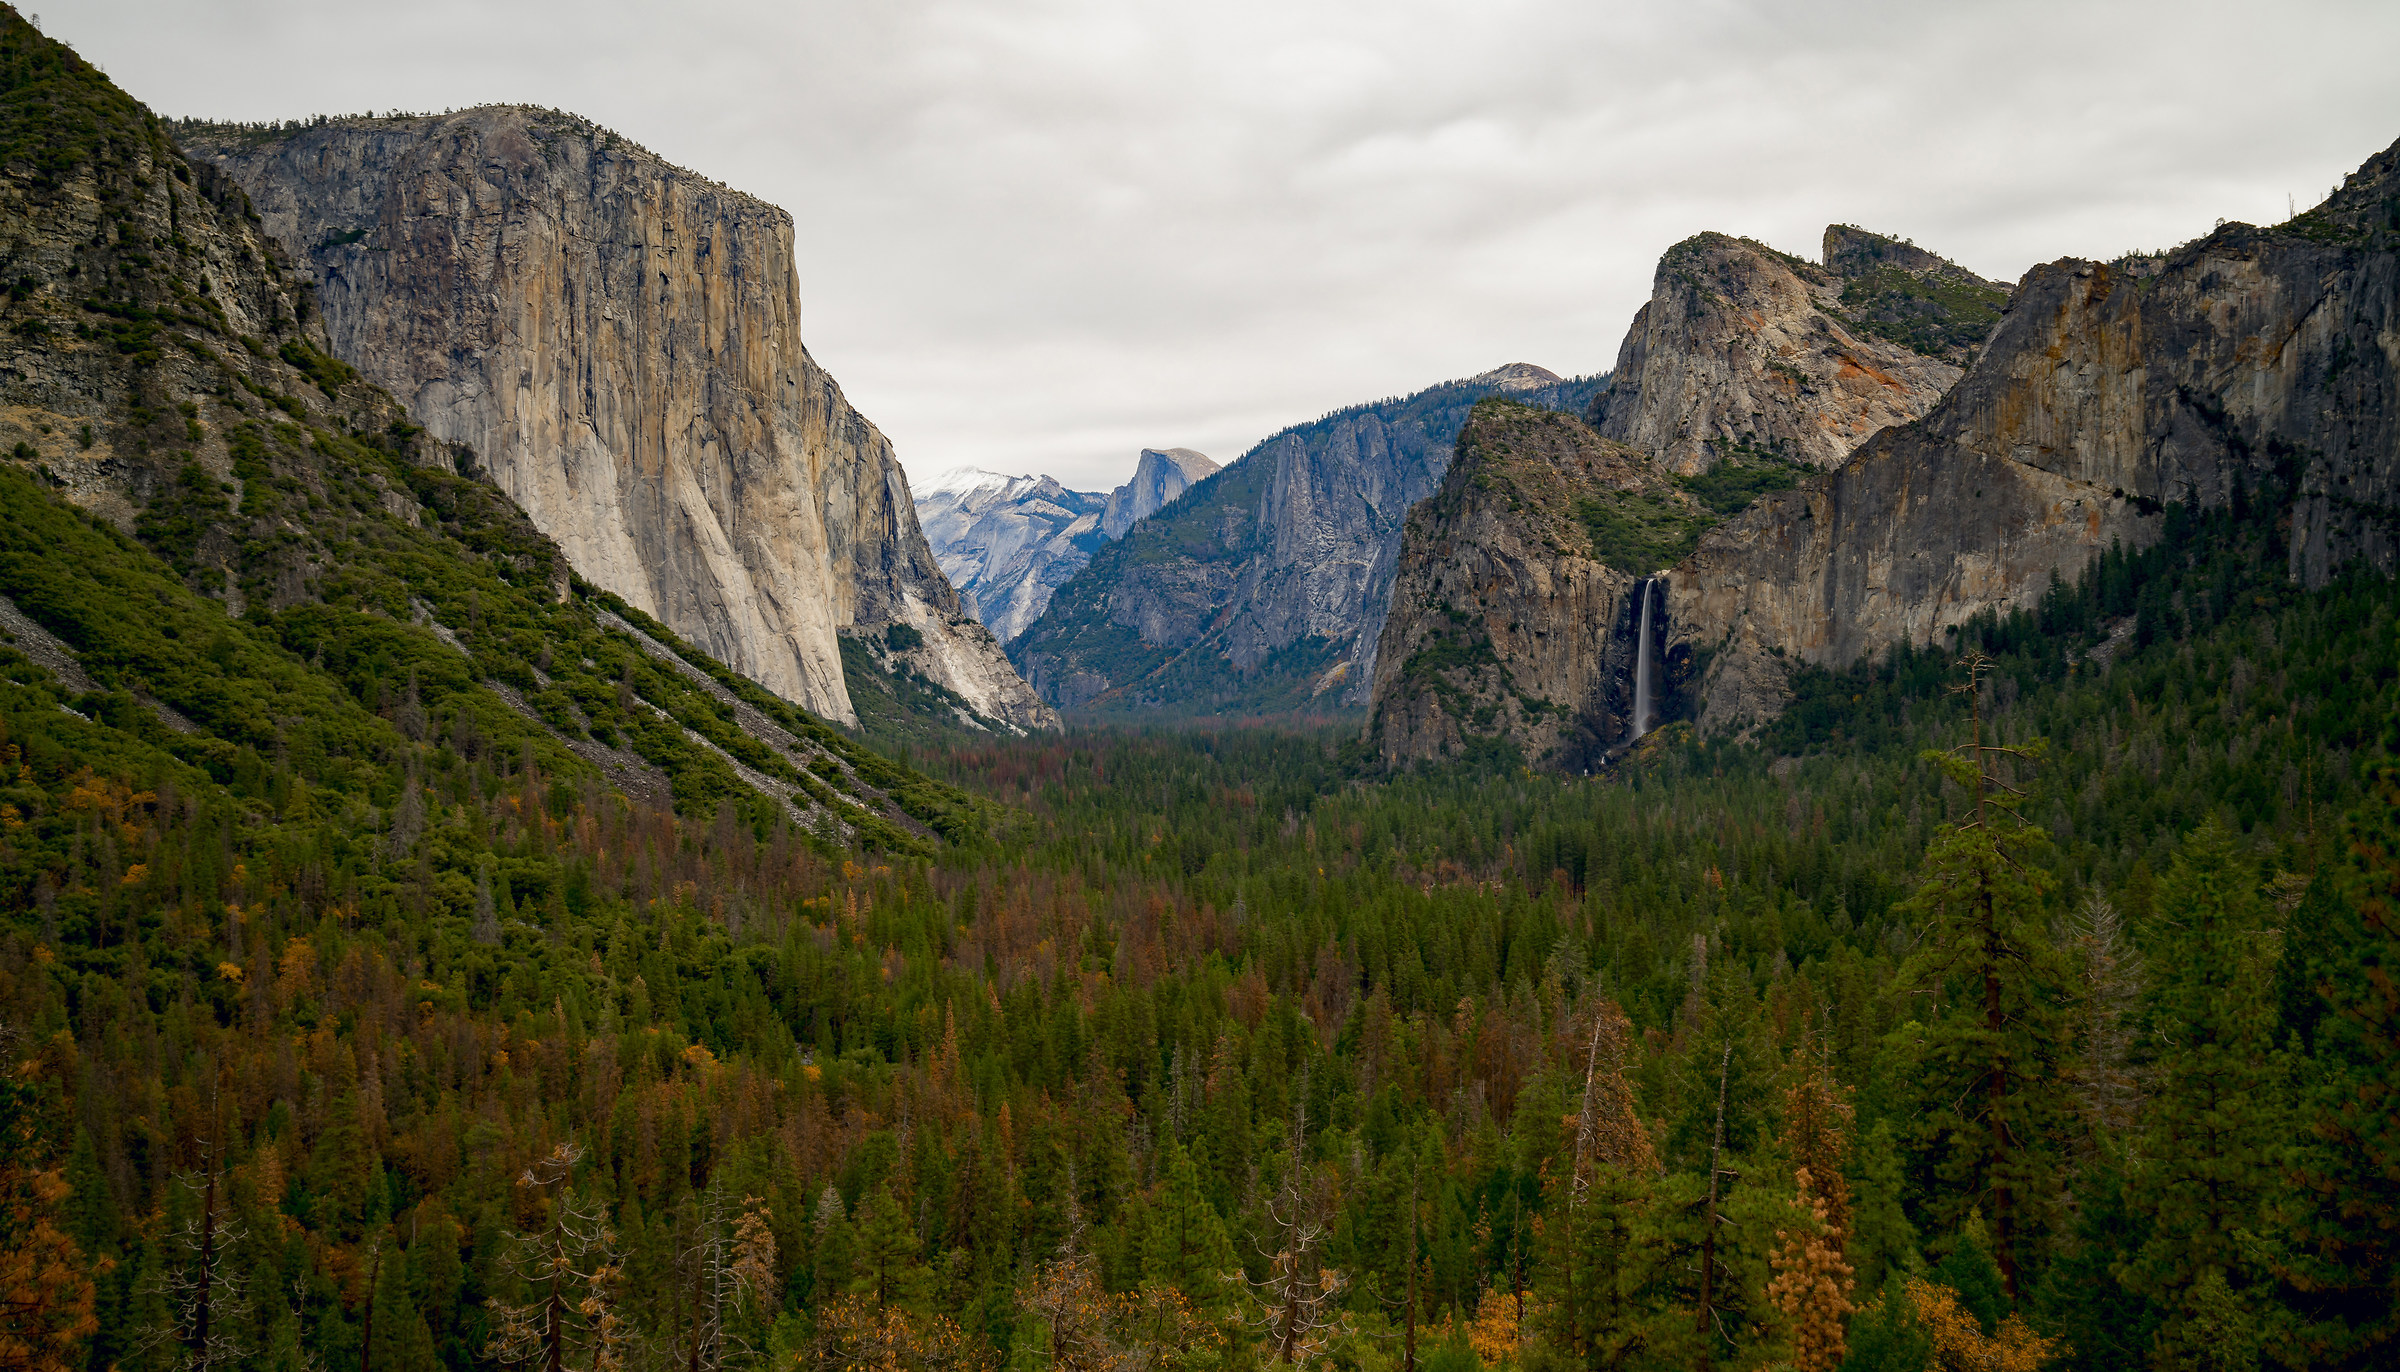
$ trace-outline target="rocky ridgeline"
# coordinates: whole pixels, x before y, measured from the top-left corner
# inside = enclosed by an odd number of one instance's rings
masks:
[[[1179,498],[1192,485],[1218,470],[1218,465],[1194,449],[1142,449],[1132,478],[1106,495],[1069,490],[1051,476],[1013,476],[968,469],[939,477],[916,497],[916,510],[930,547],[970,613],[1007,644],[1039,619],[1056,590],[1087,565],[1094,550]]]
[[[1629,496],[1689,512],[1698,503],[1659,472],[1646,455],[1600,437],[1573,415],[1490,400],[1477,405],[1456,441],[1456,459],[1439,491],[1410,511],[1377,665],[1370,743],[1386,762],[1470,753],[1477,740],[1510,738],[1530,756],[1568,770],[1588,770],[1628,734],[1637,610],[1630,595],[1650,569],[1604,562],[1585,513],[1596,503]]]
[[[0,301],[0,635],[83,704],[74,714],[173,746],[177,782],[238,792],[242,824],[309,848],[332,813],[353,824],[445,764],[536,769],[568,788],[601,783],[637,802],[702,818],[738,812],[759,824],[788,820],[822,840],[908,851],[974,827],[970,807],[760,690],[625,604],[574,582],[565,552],[487,479],[474,451],[424,432],[395,397],[332,354],[311,281],[260,221],[242,187],[212,164],[187,160],[160,119],[76,54],[0,6],[0,65],[10,85],[0,109],[0,241],[12,285]],[[273,771],[280,787],[240,789]]]
[[[1818,468],[1833,467],[1878,429],[1921,417],[1960,376],[1947,348],[1931,356],[1855,321],[1844,310],[1845,275],[1744,239],[1705,232],[1672,247],[1660,260],[1652,298],[1639,309],[1621,347],[1611,385],[1594,404],[1592,420],[1600,435],[1650,454],[1669,471],[1691,476],[1726,460],[1775,458]],[[1876,270],[1864,239],[1901,249],[1906,245],[1837,228],[1827,230],[1829,250],[1848,249],[1835,259],[1868,274]],[[1968,279],[1968,273],[1922,251],[1907,247],[1909,266],[1888,269],[1912,283],[1921,258]],[[1888,282],[1880,294],[1900,297]]]
[[[1220,470],[1219,464],[1193,449],[1178,448],[1142,450],[1132,479],[1109,493],[1098,527],[1111,540],[1123,538],[1133,524],[1158,512],[1205,478]]]
[[[787,698],[835,719],[855,721],[838,636],[910,630],[906,665],[956,694],[987,724],[1029,729],[1053,720],[945,580],[919,528],[905,479],[884,436],[851,406],[803,346],[789,215],[675,167],[580,119],[536,109],[496,106],[437,117],[333,120],[273,131],[183,126],[185,149],[245,188],[270,234],[288,246],[313,279],[333,353],[403,400],[418,424],[477,453],[494,478],[567,553],[577,571]]]
[[[2389,344],[2400,303],[2400,144],[2370,161],[2321,207],[2271,230],[2233,224],[2163,257],[2044,265],[2009,293],[1913,246],[1841,226],[1827,230],[1824,268],[1716,234],[1671,249],[1588,431],[1478,419],[1441,496],[1411,520],[1386,638],[1410,646],[1379,671],[1368,735],[1393,763],[1509,744],[1553,766],[1577,769],[1626,733],[1627,585],[1648,566],[1667,566],[1658,642],[1663,709],[1713,731],[1739,731],[1779,712],[1795,665],[1846,666],[1899,643],[1934,644],[1978,614],[2030,606],[2056,578],[2072,580],[2112,541],[2137,547],[2157,537],[2167,506],[2216,507],[2258,491],[2289,491],[2290,574],[2311,586],[2354,564],[2391,573],[2400,529],[2400,357]],[[1668,481],[1722,517],[1689,517],[1639,481]],[[1646,564],[1609,549],[1674,553]]]
[[[1071,491],[1049,476],[1010,476],[971,470],[947,475],[916,494],[915,509],[929,544],[967,609],[1005,644],[1037,619],[1053,592],[1088,561],[1091,550],[1104,540],[1099,527],[1108,499],[1095,493]]]
[[[1845,665],[1902,641],[1929,644],[1980,611],[2030,605],[2056,576],[2072,580],[2112,540],[2140,546],[2157,536],[2164,506],[2220,507],[2243,491],[2288,490],[2290,574],[2311,587],[2356,563],[2389,575],[2400,539],[2400,353],[2391,343],[2400,313],[2400,143],[2370,161],[2322,206],[2273,229],[2232,223],[2163,257],[2103,263],[2066,259],[2032,269],[1973,367],[1923,422],[1884,430],[1842,467],[1711,531],[1671,578],[1672,641],[1711,658],[1691,703],[1705,729],[1737,728],[1780,709],[1791,664]]]
[[[1495,394],[1576,410],[1587,404],[1595,379],[1566,381],[1539,367],[1517,364],[1401,398],[1345,409],[1271,437],[1094,556],[1088,568],[1059,590],[1041,620],[1009,646],[1012,657],[1045,698],[1063,708],[1125,713],[1238,714],[1354,709],[1367,700],[1408,508],[1437,489],[1450,463],[1452,441],[1476,400]]]

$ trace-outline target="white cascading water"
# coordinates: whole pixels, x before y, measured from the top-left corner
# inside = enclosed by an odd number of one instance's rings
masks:
[[[1635,666],[1634,697],[1629,743],[1645,735],[1650,730],[1652,713],[1652,652],[1651,641],[1652,607],[1656,577],[1644,579],[1641,585],[1642,600],[1639,621],[1637,657]]]

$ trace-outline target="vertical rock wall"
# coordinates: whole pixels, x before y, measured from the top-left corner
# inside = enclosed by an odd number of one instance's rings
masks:
[[[314,271],[325,328],[336,353],[405,401],[419,424],[473,450],[588,580],[621,595],[776,692],[834,719],[853,722],[837,635],[903,622],[926,636],[914,664],[994,721],[1034,728],[1053,718],[960,604],[925,543],[890,443],[851,406],[802,345],[791,223],[785,212],[679,169],[577,118],[534,109],[489,107],[441,117],[335,121],[267,136],[229,128],[186,133],[187,151],[229,173],[247,190],[267,229]]]

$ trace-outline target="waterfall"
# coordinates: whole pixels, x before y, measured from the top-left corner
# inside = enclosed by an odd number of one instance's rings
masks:
[[[1656,576],[1641,582],[1641,608],[1639,617],[1638,644],[1634,676],[1634,699],[1628,743],[1637,740],[1650,730],[1653,710],[1652,618]]]

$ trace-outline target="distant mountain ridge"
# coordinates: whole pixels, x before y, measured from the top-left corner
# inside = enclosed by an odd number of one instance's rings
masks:
[[[1406,511],[1436,488],[1449,464],[1452,442],[1476,400],[1499,393],[1549,408],[1581,410],[1604,382],[1598,377],[1567,379],[1530,364],[1513,365],[1404,396],[1339,410],[1272,436],[1104,549],[1054,596],[1041,619],[1010,645],[1012,659],[1047,700],[1061,708],[1125,714],[1235,714],[1349,710],[1365,703]]]
[[[959,593],[963,606],[1004,643],[1020,633],[1038,617],[1056,588],[1081,568],[1104,539],[1099,528],[1106,498],[1068,489],[1049,476],[1013,476],[970,470],[945,474],[915,497],[918,520],[939,564]]]
[[[1099,526],[1109,540],[1121,539],[1134,523],[1155,513],[1187,491],[1194,484],[1219,470],[1219,465],[1204,454],[1184,448],[1142,450],[1132,479],[1110,492]]]
[[[1196,450],[1142,449],[1133,477],[1105,496],[1072,490],[1048,476],[1013,476],[966,467],[935,477],[916,499],[918,518],[937,560],[958,590],[965,608],[1006,644],[1039,618],[1055,591],[1086,564],[1095,550],[1176,499],[1195,482],[1218,470],[1217,464]]]

